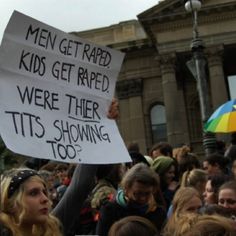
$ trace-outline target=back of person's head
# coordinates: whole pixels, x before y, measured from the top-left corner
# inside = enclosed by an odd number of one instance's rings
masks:
[[[228,158],[226,158],[222,155],[218,153],[214,153],[209,155],[205,158],[204,162],[205,161],[209,163],[209,164],[213,166],[218,165],[219,169],[221,169],[223,173],[224,172],[225,172],[226,167],[229,162]]]
[[[41,166],[39,170],[44,170],[52,172],[54,172],[56,167],[57,167],[58,163],[56,162],[49,161],[48,163],[42,166]]]
[[[134,152],[139,153],[140,151],[139,144],[138,143],[133,141],[134,142],[129,143],[127,146],[128,152]]]
[[[135,182],[141,183],[146,185],[147,186],[152,186],[155,188],[153,189],[159,188],[159,176],[145,164],[143,163],[139,163],[135,165],[130,169],[126,172],[121,182],[121,187],[122,185],[123,189],[130,189]]]
[[[183,217],[179,224],[177,228],[178,228],[176,233],[175,236],[232,236],[236,235],[235,221],[219,215],[200,215],[200,216],[187,220],[187,219]],[[178,231],[180,231],[184,224],[185,225],[188,224],[188,228],[187,226],[183,231],[182,229],[181,235]]]
[[[186,153],[186,154],[182,156],[182,157],[178,162],[178,166],[179,172],[180,178],[185,171],[190,171],[195,168],[200,168],[200,162],[197,155],[193,153]]]
[[[56,171],[67,171],[69,167],[69,165],[65,163],[60,163],[56,165],[55,170]]]
[[[207,179],[207,174],[204,170],[200,169],[192,169],[194,170],[184,172],[183,177],[182,175],[181,187],[192,187],[197,188],[199,183],[206,183]]]
[[[160,142],[155,144],[154,144],[150,150],[150,151],[149,155],[152,156],[153,151],[158,150],[159,150],[160,154],[166,156],[172,157],[172,153],[173,149],[171,145],[169,143],[165,142]]]
[[[182,145],[177,147],[173,149],[173,157],[177,159],[177,161],[180,161],[182,158],[183,157],[189,153],[191,152],[191,150],[190,146],[186,144],[182,144]]]
[[[156,228],[153,224],[152,222],[151,222],[147,219],[143,217],[137,216],[130,216],[123,218],[120,220],[115,222],[112,226],[109,231],[108,236],[158,236],[159,234]]]
[[[102,179],[105,179],[111,182],[112,184],[117,185],[121,180],[123,176],[121,175],[123,174],[121,170],[122,168],[122,164],[103,164],[98,166],[96,174],[96,178],[98,181]]]
[[[217,204],[210,204],[206,205],[203,205],[205,206],[201,208],[199,212],[200,214],[215,215],[215,214],[226,217],[226,218],[233,219],[235,220],[236,214],[236,210],[230,209],[231,208],[226,208]]]
[[[151,165],[149,163],[146,159],[141,153],[137,152],[129,152],[130,158],[131,156],[132,162],[130,163],[126,163],[126,166],[129,168],[138,163],[143,163],[149,166]]]

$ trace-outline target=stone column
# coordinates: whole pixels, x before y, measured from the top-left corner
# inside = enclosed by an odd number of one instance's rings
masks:
[[[181,143],[189,142],[189,137],[188,132],[187,119],[183,94],[182,88],[178,88],[177,86],[175,68],[175,63],[176,57],[174,53],[172,54],[161,55],[159,58],[160,66],[161,66],[162,82],[164,101],[166,112],[167,128],[168,142],[174,146]]]
[[[144,118],[142,100],[142,79],[134,79],[128,80],[118,81],[116,89],[119,101],[120,113],[120,119],[119,123],[121,132],[124,139],[126,140],[127,144],[134,141],[138,143],[142,153],[146,153],[146,142],[145,133]]]
[[[225,80],[224,75],[222,58],[223,52],[223,46],[219,46],[217,47],[207,48],[206,52],[208,61],[209,74],[210,80],[210,90],[211,92],[213,111],[228,100],[228,98]]]

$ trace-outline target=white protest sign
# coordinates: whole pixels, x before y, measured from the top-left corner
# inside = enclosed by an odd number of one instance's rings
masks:
[[[27,16],[15,11],[10,20],[4,34],[0,50],[0,133],[7,147],[14,152],[33,157],[73,163],[115,163],[131,161],[129,155],[117,128],[116,122],[106,117],[109,105],[114,94],[116,80],[125,54],[106,47],[97,45],[75,36],[70,35]]]

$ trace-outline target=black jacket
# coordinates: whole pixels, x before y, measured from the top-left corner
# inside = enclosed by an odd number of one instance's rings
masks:
[[[135,215],[144,217],[148,219],[156,226],[159,231],[161,230],[166,220],[166,213],[164,209],[160,207],[158,207],[153,211],[147,212],[149,213],[142,214],[135,209],[131,207],[127,206],[128,207],[124,207],[120,205],[115,201],[114,202],[110,202],[101,209],[100,216],[100,220],[99,220],[97,225],[96,234],[100,236],[107,236],[110,228],[114,222],[118,220],[127,216],[130,216]]]

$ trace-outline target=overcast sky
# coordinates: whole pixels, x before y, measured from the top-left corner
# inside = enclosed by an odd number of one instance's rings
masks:
[[[16,10],[21,12],[47,24],[66,32],[87,30],[102,27],[108,26],[119,23],[119,22],[133,19],[137,19],[137,15],[150,8],[158,4],[159,0],[36,0],[0,0],[0,42],[2,39],[3,33],[6,27],[12,13]],[[236,98],[236,77],[231,77],[230,88],[231,98]]]
[[[13,11],[16,10],[21,12],[47,24],[66,32],[76,31],[80,31],[102,27],[108,26],[114,24],[124,21],[133,19],[137,19],[137,15],[146,10],[152,7],[158,3],[158,0],[36,0],[0,0],[0,42],[2,39],[3,33]]]

